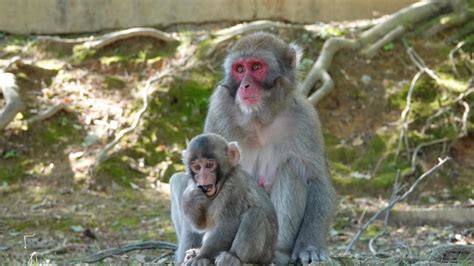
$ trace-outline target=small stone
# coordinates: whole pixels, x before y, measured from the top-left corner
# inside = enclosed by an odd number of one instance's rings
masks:
[[[363,75],[361,78],[361,82],[365,85],[369,85],[371,83],[372,79],[369,75]]]

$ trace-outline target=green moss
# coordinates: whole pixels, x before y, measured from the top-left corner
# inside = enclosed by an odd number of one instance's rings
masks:
[[[379,233],[381,229],[379,225],[375,223],[373,223],[367,227],[366,231],[363,232],[360,238],[362,240],[368,240],[372,238],[378,233]]]
[[[120,185],[128,187],[134,178],[141,178],[145,175],[139,172],[138,172],[130,167],[126,157],[122,155],[121,157],[116,156],[112,156],[111,158],[104,162],[99,166],[95,175],[96,179],[99,183],[109,183],[113,181]]]
[[[365,153],[361,156],[359,158],[354,164],[354,168],[358,170],[365,170],[372,169],[382,157],[385,150],[386,146],[384,139],[379,135],[375,135],[368,143]]]
[[[207,57],[207,55],[213,44],[212,40],[210,38],[199,43],[196,53],[197,58],[202,59]]]
[[[42,127],[37,129],[41,132],[37,137],[40,139],[43,144],[48,146],[55,144],[62,143],[79,142],[84,132],[72,121],[68,117],[64,116],[61,116],[47,122],[45,128],[43,124]]]
[[[65,218],[57,219],[50,217],[35,217],[35,219],[29,219],[20,221],[16,219],[8,220],[5,221],[7,227],[13,229],[18,232],[22,232],[26,230],[33,231],[39,229],[43,230],[45,229],[55,230],[64,232],[70,230],[70,226],[77,224],[80,224],[80,221],[75,220],[72,218]]]
[[[108,89],[122,89],[124,86],[125,88],[126,83],[123,79],[117,76],[113,75],[109,75],[105,77],[105,82],[107,90]]]
[[[0,163],[0,181],[12,182],[16,182],[20,181],[27,176],[27,170],[34,163],[30,160],[25,160],[21,158],[13,158],[11,159],[2,159]]]
[[[439,91],[438,90],[435,81],[429,77],[423,75],[418,81],[415,86],[412,93],[412,102],[416,102],[429,103],[436,99]],[[410,84],[407,84],[389,98],[389,103],[392,108],[396,108],[401,109],[405,108],[406,104],[406,99],[410,88]]]
[[[75,45],[73,48],[73,53],[71,59],[74,65],[75,64],[80,64],[86,60],[94,55],[95,55],[95,50],[92,50],[87,48],[82,45]]]
[[[127,215],[125,216],[118,216],[112,224],[112,228],[115,229],[121,229],[125,227],[132,227],[140,224],[141,220],[140,218],[136,216]]]

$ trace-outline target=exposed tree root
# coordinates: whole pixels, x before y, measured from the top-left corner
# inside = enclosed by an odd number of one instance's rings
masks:
[[[0,130],[3,129],[13,120],[17,113],[24,109],[24,105],[19,95],[15,77],[13,74],[0,72],[0,86],[3,96],[5,100],[5,104],[4,108],[0,112]]]
[[[132,251],[137,250],[154,249],[175,250],[176,246],[171,243],[160,241],[146,241],[140,242],[132,243],[99,252],[90,256],[80,259],[76,259],[69,261],[62,262],[65,264],[92,263],[97,262],[109,257],[120,255]]]
[[[464,13],[459,14],[458,12],[454,12],[449,14],[441,16],[438,18],[436,18],[436,22],[428,29],[422,33],[422,37],[429,38],[441,32],[453,27],[459,26],[467,22],[469,17],[468,14]]]
[[[370,57],[374,56],[381,47],[387,43],[401,36],[406,30],[411,28],[418,23],[440,14],[445,10],[453,9],[461,1],[439,0],[433,0],[429,1],[424,1],[413,4],[387,17],[384,21],[361,33],[359,37],[353,40],[342,38],[331,38],[326,41],[317,60],[314,64],[312,69],[303,83],[302,90],[303,94],[309,96],[310,101],[315,105],[332,89],[333,85],[332,79],[328,73],[329,68],[333,57],[339,50],[348,48],[359,49],[363,55]],[[321,80],[323,84],[312,93],[312,89],[316,83]]]
[[[149,37],[154,38],[161,41],[168,42],[179,42],[179,40],[171,35],[153,28],[145,28],[139,27],[125,30],[118,31],[112,32],[102,35],[91,37],[86,38],[70,39],[58,38],[60,37],[42,36],[38,37],[39,41],[56,44],[68,46],[72,46],[76,45],[81,44],[86,48],[92,50],[98,50],[106,46],[119,41],[131,38],[138,37]]]
[[[240,35],[252,32],[267,30],[273,28],[303,28],[303,26],[287,24],[285,23],[266,20],[253,21],[255,22],[238,24],[229,28],[223,29],[215,32],[211,34],[217,37],[211,41],[210,46],[208,50],[206,55],[209,56],[214,53],[217,48],[223,43],[239,35]]]
[[[316,62],[314,63],[312,68],[303,83],[301,90],[304,95],[308,95],[313,87],[317,81],[322,80],[323,83],[319,90],[315,91],[309,98],[311,103],[315,104],[327,94],[333,87],[333,81],[331,77],[327,71],[329,67],[332,62],[333,57],[339,50],[347,48],[357,48],[358,44],[351,40],[343,38],[331,38],[326,41]]]

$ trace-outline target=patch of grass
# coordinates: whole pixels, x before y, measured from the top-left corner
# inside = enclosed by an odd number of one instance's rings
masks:
[[[128,215],[124,215],[126,216],[120,216],[116,217],[114,222],[111,224],[113,229],[121,229],[124,227],[131,227],[139,225],[141,221],[139,217]]]
[[[12,182],[16,182],[20,181],[27,176],[27,170],[33,165],[33,161],[20,158],[14,158],[10,159],[2,159],[0,163],[0,181],[5,181],[9,183]]]
[[[95,175],[98,183],[110,183],[112,180],[118,184],[122,186],[129,187],[133,179],[138,178],[143,178],[145,175],[131,168],[127,160],[126,156],[122,155],[121,157],[113,156],[99,166]]]
[[[105,78],[105,85],[107,89],[121,89],[125,87],[126,86],[126,82],[121,78],[117,76],[113,75],[107,75]]]
[[[66,116],[59,116],[59,117],[43,123],[41,128],[38,127],[40,133],[37,137],[40,142],[47,146],[55,144],[62,143],[62,144],[81,141],[83,133],[81,129],[77,126],[75,126],[75,123]]]
[[[70,226],[80,223],[80,221],[75,220],[72,218],[62,218],[58,219],[51,217],[36,217],[33,219],[29,219],[20,221],[16,219],[9,219],[5,220],[7,227],[13,229],[17,232],[34,231],[38,229],[44,230],[46,228],[51,230],[55,230],[64,232],[70,230]]]

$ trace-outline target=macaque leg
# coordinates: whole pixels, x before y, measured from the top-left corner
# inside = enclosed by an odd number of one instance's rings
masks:
[[[215,265],[218,266],[238,266],[242,265],[241,261],[236,257],[228,252],[222,252],[216,257],[215,261]]]
[[[240,260],[245,262],[260,263],[269,263],[272,261],[273,253],[272,245],[275,245],[276,237],[276,231],[277,224],[274,224],[272,229],[272,225],[268,223],[268,218],[266,213],[259,209],[255,208],[245,213],[242,218],[238,231],[233,241],[232,246],[229,251],[229,255],[234,254],[237,260]],[[229,259],[227,255],[222,259],[226,258]],[[250,238],[252,242],[248,242]]]
[[[300,176],[294,176],[298,171],[293,169],[297,168],[291,160],[286,163],[282,164],[276,172],[277,174],[270,194],[272,202],[275,208],[277,216],[279,229],[278,234],[278,238],[274,260],[274,263],[286,265],[289,263],[293,249],[293,245],[298,234],[305,211],[307,198],[307,185],[305,180]]]
[[[186,251],[193,248],[197,248],[201,246],[202,238],[202,234],[198,233],[192,229],[191,225],[185,221],[185,217],[181,212],[180,206],[182,195],[187,186],[188,182],[191,179],[184,173],[177,173],[172,176],[170,180],[171,200],[171,216],[174,227],[177,235],[178,247],[175,257],[176,261],[180,263],[184,261]]]

